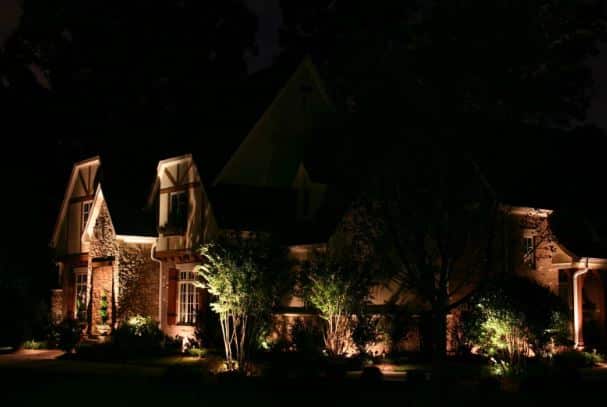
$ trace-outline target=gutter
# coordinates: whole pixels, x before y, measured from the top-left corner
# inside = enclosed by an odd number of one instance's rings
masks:
[[[583,319],[583,304],[579,304],[580,299],[579,298],[578,290],[579,284],[578,278],[589,272],[588,263],[588,256],[586,259],[586,266],[584,269],[576,271],[573,276],[573,285],[574,321],[574,349],[582,349],[584,345],[581,338]]]
[[[158,309],[158,321],[160,329],[162,330],[162,278],[163,264],[161,260],[155,257],[156,247],[157,249],[157,243],[154,243],[151,249],[150,256],[151,260],[159,264],[159,278]]]

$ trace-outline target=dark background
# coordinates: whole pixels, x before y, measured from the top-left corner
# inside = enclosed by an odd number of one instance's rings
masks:
[[[77,161],[99,154],[105,166],[111,166],[114,178],[125,190],[134,182],[142,203],[154,179],[157,161],[174,155],[211,150],[229,151],[234,148],[234,140],[245,138],[247,125],[229,137],[219,130],[219,124],[206,124],[197,129],[188,123],[178,128],[148,129],[126,122],[108,132],[101,129],[73,126],[80,118],[54,112],[53,94],[38,67],[28,66],[27,89],[7,98],[0,112],[0,164],[2,184],[3,231],[0,240],[0,272],[18,277],[1,280],[0,284],[7,284],[15,297],[41,298],[47,295],[54,277],[48,244],[72,166]],[[607,223],[607,217],[603,213],[605,199],[603,195],[607,162],[607,143],[603,132],[607,126],[607,47],[604,43],[599,54],[587,59],[595,82],[591,89],[591,101],[584,127],[576,132],[536,134],[486,134],[472,141],[491,181],[515,204],[538,206],[574,206],[594,215],[598,222]],[[246,3],[257,18],[255,35],[256,53],[246,56],[246,76],[254,78],[256,73],[272,66],[281,54],[280,31],[283,19],[278,0],[251,0]],[[21,11],[17,0],[0,0],[0,45],[17,27]],[[220,159],[209,153],[209,160]],[[223,121],[229,122],[229,111]]]

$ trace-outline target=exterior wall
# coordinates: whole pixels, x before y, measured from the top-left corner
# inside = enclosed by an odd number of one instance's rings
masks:
[[[163,262],[162,285],[162,317],[161,328],[169,337],[195,338],[196,327],[193,325],[180,324],[178,320],[176,323],[170,323],[168,318],[170,294],[169,293],[169,270],[174,269],[181,271],[187,271],[192,270],[197,263],[189,261],[183,262],[173,259],[169,259]],[[207,299],[203,289],[199,294],[201,310],[204,310],[205,304]],[[177,306],[179,301],[178,296],[173,300],[177,302],[173,305]]]
[[[62,289],[55,289],[51,291],[51,319],[52,323],[56,324],[60,322],[64,319],[65,315],[64,310],[64,295]]]
[[[117,315],[117,321],[127,320],[130,316],[138,315],[149,316],[158,321],[159,281],[159,265],[155,262],[151,260],[151,244],[132,244],[120,243],[119,248],[119,289],[120,296],[118,301],[119,305]]]
[[[113,267],[111,265],[107,266],[96,267],[92,270],[91,287],[91,315],[89,319],[91,323],[90,330],[93,334],[99,334],[100,332],[98,326],[103,324],[101,313],[103,297],[106,296],[107,306],[107,319],[106,324],[111,326],[114,319],[114,315],[113,274]]]

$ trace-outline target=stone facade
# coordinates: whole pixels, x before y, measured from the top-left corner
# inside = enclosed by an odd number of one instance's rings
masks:
[[[159,265],[150,259],[151,245],[121,243],[119,247],[119,281],[120,289],[119,306],[117,314],[118,321],[127,320],[130,316],[137,315],[150,316],[154,319],[158,320],[159,282]]]
[[[55,324],[60,323],[64,318],[64,296],[63,289],[55,289],[51,291],[51,321]]]

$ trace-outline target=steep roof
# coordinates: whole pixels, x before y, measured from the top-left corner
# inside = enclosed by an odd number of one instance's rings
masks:
[[[306,57],[258,119],[253,127],[215,179],[214,184],[232,184],[265,187],[287,187],[291,185],[300,164],[304,159],[306,147],[313,138],[314,131],[324,123],[330,122],[335,110],[311,61]]]

